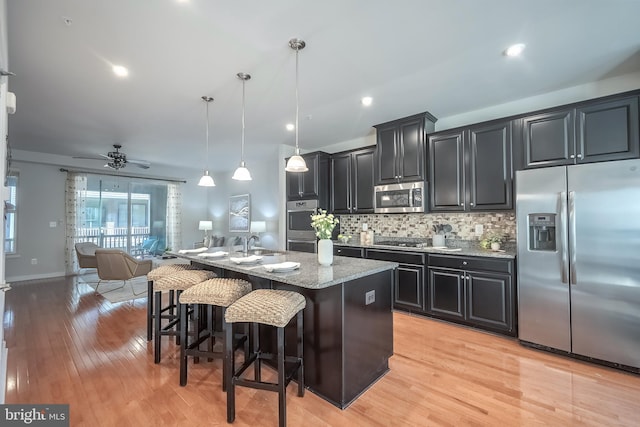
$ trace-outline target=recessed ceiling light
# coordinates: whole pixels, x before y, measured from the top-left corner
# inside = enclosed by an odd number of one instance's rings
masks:
[[[286,125],[286,129],[289,131],[293,131],[295,129],[295,125],[290,123]]]
[[[366,96],[361,99],[362,106],[370,106],[372,103],[372,97],[368,96]]]
[[[514,57],[518,56],[522,53],[525,48],[525,44],[519,43],[520,44],[515,44],[508,47],[504,52],[504,56]]]
[[[128,76],[128,70],[126,67],[118,65],[114,65],[112,68],[113,71],[116,76],[120,77],[124,77]]]

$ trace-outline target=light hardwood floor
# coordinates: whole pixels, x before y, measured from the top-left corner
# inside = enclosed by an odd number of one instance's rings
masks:
[[[302,399],[296,396],[294,383],[288,387],[288,426],[510,426],[549,425],[636,426],[640,424],[640,376],[522,347],[514,340],[424,318],[394,313],[394,355],[390,361],[390,371],[346,410],[340,410],[308,391]],[[4,324],[9,355],[6,403],[69,403],[72,426],[199,426],[226,425],[225,397],[220,388],[221,360],[190,366],[189,385],[179,387],[177,347],[165,339],[163,361],[158,365],[153,364],[152,345],[146,341],[146,299],[112,304],[85,285],[76,285],[72,278],[19,283],[7,295]],[[273,392],[238,389],[235,426],[277,426],[277,396]]]

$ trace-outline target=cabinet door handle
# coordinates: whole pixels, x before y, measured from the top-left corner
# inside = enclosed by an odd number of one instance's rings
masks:
[[[461,274],[460,279],[464,280],[465,278],[463,274],[462,276]]]
[[[582,154],[578,154],[577,157],[578,159],[582,159],[583,155]]]
[[[471,201],[470,206],[474,206],[474,203],[472,202]]]
[[[463,207],[464,207],[464,203],[460,203],[460,206]]]
[[[573,159],[575,158],[575,154],[574,156],[573,154],[569,156],[572,160]]]
[[[463,265],[467,265],[467,261],[463,261],[462,264]]]

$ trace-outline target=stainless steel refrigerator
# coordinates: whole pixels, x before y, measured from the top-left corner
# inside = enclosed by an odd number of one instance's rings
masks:
[[[640,160],[619,161],[518,171],[516,175],[516,196],[518,283],[518,311],[519,339],[525,343],[530,343],[633,368],[640,368]]]

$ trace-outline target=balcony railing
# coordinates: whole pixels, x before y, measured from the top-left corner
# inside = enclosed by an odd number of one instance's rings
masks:
[[[76,242],[92,242],[103,248],[112,249],[120,249],[134,255],[141,255],[142,251],[141,247],[143,242],[150,237],[150,227],[132,227],[130,233],[128,227],[83,227],[76,229]]]

